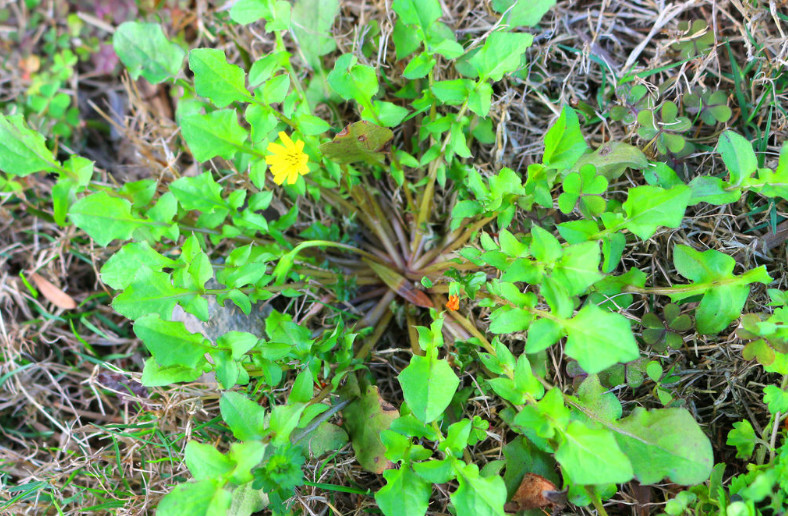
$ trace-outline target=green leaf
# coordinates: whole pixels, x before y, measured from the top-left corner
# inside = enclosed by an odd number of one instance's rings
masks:
[[[113,46],[116,53],[127,69],[132,79],[136,80],[141,75],[151,83],[156,84],[170,78],[174,78],[181,69],[185,51],[178,45],[167,40],[160,25],[155,23],[124,22],[115,31],[113,37]]]
[[[165,386],[182,382],[190,382],[195,380],[203,374],[202,368],[189,368],[181,366],[176,366],[164,367],[158,364],[154,358],[150,357],[145,362],[142,377],[142,384],[147,387],[154,387]]]
[[[419,27],[424,34],[430,26],[442,16],[441,6],[438,0],[394,0],[391,6],[400,19],[404,24]]]
[[[227,514],[233,497],[230,492],[222,488],[220,481],[215,479],[206,479],[198,482],[182,484],[177,486],[160,501],[156,511],[156,516],[181,516],[185,514],[192,516],[223,516]]]
[[[238,66],[228,63],[224,51],[218,49],[199,48],[190,50],[189,57],[189,66],[194,74],[194,86],[198,95],[208,98],[219,108],[223,108],[234,102],[247,102],[252,99],[245,86],[245,72]]]
[[[711,443],[687,410],[678,408],[656,409],[648,411],[639,406],[631,414],[617,423],[621,432],[616,432],[616,439],[623,452],[630,458],[637,480],[644,485],[657,483],[666,477],[675,483],[683,485],[693,485],[701,483],[708,479],[713,467],[713,457]]]
[[[539,319],[530,324],[526,341],[525,352],[530,354],[537,353],[555,344],[560,339],[563,334],[563,328],[558,322],[548,319]]]
[[[244,144],[248,135],[247,131],[239,125],[237,114],[234,109],[225,109],[205,114],[194,114],[183,117],[181,121],[181,128],[184,138],[196,161],[203,162],[218,156],[228,160],[233,158],[238,151],[244,149]]]
[[[565,349],[567,355],[577,360],[581,368],[589,374],[598,373],[618,362],[626,363],[635,360],[639,357],[639,351],[627,319],[621,315],[603,310],[592,303],[582,308],[573,319],[561,321],[567,334],[567,341]]]
[[[544,138],[545,148],[543,159],[545,166],[560,170],[571,168],[586,151],[588,147],[582,134],[576,112],[568,106],[564,105],[561,114],[557,120],[550,128]]]
[[[374,69],[365,65],[358,64],[355,54],[344,54],[338,58],[332,71],[328,74],[327,79],[330,86],[335,91],[343,98],[347,100],[355,99],[362,103],[368,102],[378,92],[378,82]]]
[[[134,279],[136,274],[141,266],[160,273],[163,267],[174,267],[174,261],[161,255],[151,248],[147,242],[132,242],[126,244],[107,261],[101,268],[101,280],[109,286],[115,289],[125,289]]]
[[[564,475],[574,483],[582,485],[595,485],[627,482],[633,478],[634,472],[629,460],[620,449],[611,431],[602,428],[592,429],[577,421],[573,421],[563,433],[564,439],[555,454],[556,460],[561,464]]]
[[[5,116],[0,113],[0,170],[12,176],[24,176],[37,172],[58,170],[60,166],[50,150],[46,146],[44,136],[28,128],[22,115]]]
[[[477,464],[465,464],[458,460],[454,466],[457,473],[458,488],[451,496],[451,501],[458,514],[480,516],[504,516],[503,507],[507,497],[506,487],[501,477],[496,475],[488,477],[481,477]]]
[[[228,457],[224,455],[211,445],[201,443],[193,440],[188,442],[185,448],[184,461],[192,474],[196,480],[200,480],[220,477],[232,471],[234,465],[232,460]]]
[[[200,334],[190,333],[182,322],[178,322],[162,320],[155,313],[139,318],[133,325],[135,334],[141,339],[158,363],[164,367],[179,366],[194,368],[206,361],[204,355],[211,348],[205,344],[205,338]]]
[[[481,82],[487,79],[500,82],[504,74],[512,72],[520,67],[526,49],[531,46],[533,39],[532,34],[503,31],[497,31],[489,35],[483,47],[467,61],[474,67]]]
[[[157,314],[161,317],[167,319],[171,317],[173,308],[178,301],[185,302],[196,295],[192,292],[185,289],[174,287],[169,274],[153,271],[146,267],[141,267],[132,280],[120,295],[113,300],[112,305],[116,311],[130,319],[135,320],[148,314]]]
[[[733,258],[713,249],[701,253],[685,245],[677,245],[674,249],[674,265],[679,274],[693,281],[692,285],[672,287],[664,290],[674,302],[699,294],[705,294],[696,312],[697,329],[700,333],[709,335],[718,333],[724,329],[734,320],[739,317],[749,294],[749,284],[756,282],[767,284],[772,281],[763,266],[751,270],[739,276],[733,276],[733,270],[736,262]]]
[[[758,165],[757,159],[750,142],[740,135],[727,129],[719,138],[718,149],[724,162],[730,173],[730,184],[734,186],[739,186],[744,181],[752,176],[757,169]]]
[[[517,27],[522,26],[531,27],[537,25],[547,11],[555,5],[556,0],[492,0],[492,6],[495,11],[502,14],[509,10],[507,15],[503,18],[503,22],[512,27]]]
[[[403,390],[403,395],[414,415],[423,423],[428,423],[438,418],[450,403],[459,384],[459,379],[446,360],[438,360],[437,355],[437,347],[427,351],[427,356],[412,355],[410,363],[398,376],[398,380]]]
[[[335,19],[339,12],[339,0],[297,0],[293,6],[291,14],[292,29],[299,46],[305,57],[308,64],[314,69],[322,68],[320,57],[333,51],[336,47],[336,43],[330,32]]]
[[[688,205],[692,206],[704,202],[715,205],[722,205],[737,202],[740,198],[742,193],[741,188],[728,189],[728,184],[718,177],[708,176],[697,176],[688,184],[692,191],[691,198]]]
[[[249,441],[263,439],[267,433],[265,429],[265,409],[261,406],[239,392],[230,391],[226,391],[222,393],[220,400],[220,409],[223,419],[229,427],[236,439],[243,441]]]
[[[655,232],[658,226],[677,228],[681,223],[692,192],[690,188],[685,186],[677,186],[668,190],[653,186],[644,185],[630,189],[628,197],[622,206],[628,217],[621,225],[643,240],[650,238]]]
[[[772,414],[783,413],[788,412],[788,392],[787,392],[776,385],[767,385],[764,389],[764,395],[763,400]]]
[[[422,516],[426,514],[432,489],[430,485],[415,474],[409,466],[403,466],[402,468],[386,470],[383,474],[387,484],[375,494],[375,500],[385,516]]]
[[[748,420],[745,420],[733,423],[733,429],[728,433],[726,445],[731,446],[735,446],[737,450],[736,458],[743,459],[748,459],[751,457],[755,447],[757,438],[754,429]]]
[[[104,191],[84,197],[72,205],[69,211],[69,216],[75,225],[87,233],[99,246],[105,246],[115,239],[128,240],[131,236],[135,229],[147,226],[152,224],[145,219],[136,218],[131,213],[131,203],[127,200],[111,196]]]
[[[590,286],[604,277],[599,271],[600,259],[600,251],[598,242],[584,242],[571,245],[565,248],[563,254],[553,269],[551,276],[565,287],[570,296],[584,294]]]
[[[265,28],[267,32],[278,30],[286,30],[290,28],[290,4],[283,0],[239,0],[235,2],[230,10],[230,16],[233,21],[242,25],[246,25],[257,21],[264,18],[267,22]]]

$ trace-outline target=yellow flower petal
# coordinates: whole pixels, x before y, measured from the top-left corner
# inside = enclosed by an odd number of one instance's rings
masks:
[[[272,142],[267,146],[267,150],[270,154],[265,157],[265,161],[270,167],[274,183],[282,185],[286,180],[288,184],[294,184],[297,182],[299,175],[304,175],[309,172],[308,163],[308,155],[302,151],[305,145],[303,141],[298,140],[294,142],[286,133],[280,131],[279,138],[282,144]]]

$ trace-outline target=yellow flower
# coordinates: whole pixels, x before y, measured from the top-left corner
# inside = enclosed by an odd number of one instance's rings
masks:
[[[303,152],[304,142],[300,141],[293,142],[287,134],[283,132],[279,132],[279,137],[284,146],[273,142],[268,144],[267,151],[273,153],[265,157],[266,164],[270,165],[273,176],[273,181],[279,185],[283,184],[286,178],[288,184],[295,184],[299,175],[307,174],[309,170],[307,166],[308,156]]]

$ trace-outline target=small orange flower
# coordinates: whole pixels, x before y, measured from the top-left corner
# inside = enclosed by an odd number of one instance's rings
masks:
[[[459,297],[456,295],[450,295],[448,301],[445,306],[450,311],[455,311],[459,309]]]

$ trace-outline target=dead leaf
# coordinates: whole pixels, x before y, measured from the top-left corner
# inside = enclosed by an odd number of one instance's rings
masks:
[[[58,308],[69,310],[77,308],[77,302],[70,296],[37,273],[33,273],[29,276],[35,284],[37,288],[45,298]]]
[[[505,506],[505,511],[515,513],[521,511],[541,508],[565,504],[565,491],[559,491],[553,483],[540,475],[533,473],[526,473],[519,487],[513,497]]]
[[[368,471],[378,474],[395,466],[393,463],[385,458],[385,447],[380,438],[380,434],[389,428],[392,421],[400,416],[399,411],[392,405],[381,398],[377,386],[367,386],[362,393],[355,377],[351,373],[345,386],[342,390],[342,397],[346,399],[355,396],[355,400],[342,411],[343,425],[350,436],[352,445],[358,461],[361,466]]]

